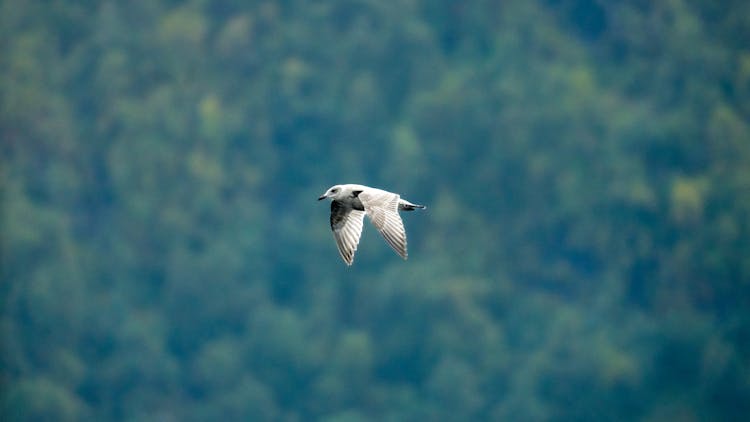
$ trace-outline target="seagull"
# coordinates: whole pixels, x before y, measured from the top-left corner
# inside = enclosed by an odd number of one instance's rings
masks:
[[[393,250],[405,260],[407,259],[407,248],[406,235],[402,220],[399,214],[398,210],[411,211],[418,209],[426,209],[424,205],[414,204],[401,198],[399,194],[358,184],[345,184],[331,186],[318,200],[332,198],[331,207],[330,224],[341,257],[348,266],[352,265],[363,227],[363,219],[366,214]]]

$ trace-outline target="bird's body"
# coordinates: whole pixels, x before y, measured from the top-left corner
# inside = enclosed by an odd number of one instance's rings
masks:
[[[414,204],[401,198],[398,194],[362,185],[352,184],[345,184],[332,186],[322,195],[318,199],[332,198],[330,223],[340,255],[347,265],[351,265],[361,236],[364,216],[368,215],[373,223],[390,246],[403,258],[407,259],[406,236],[402,221],[399,215],[398,210],[410,211],[427,208],[422,205]]]

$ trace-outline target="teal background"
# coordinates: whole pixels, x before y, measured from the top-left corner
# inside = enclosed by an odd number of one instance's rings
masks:
[[[477,0],[101,1],[5,0],[0,5],[0,415],[3,421],[208,421],[213,420],[432,421],[696,421],[745,419],[750,412],[750,4],[744,1]],[[360,183],[397,192],[429,209],[404,215],[411,258],[402,262],[368,223],[353,267],[347,269],[338,255],[328,225],[329,205],[315,201],[331,184]]]

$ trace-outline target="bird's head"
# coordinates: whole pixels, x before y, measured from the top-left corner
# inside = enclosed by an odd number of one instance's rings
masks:
[[[318,198],[318,200],[322,200],[326,198],[339,199],[344,196],[343,189],[341,185],[335,185],[331,187],[325,192],[325,193]]]

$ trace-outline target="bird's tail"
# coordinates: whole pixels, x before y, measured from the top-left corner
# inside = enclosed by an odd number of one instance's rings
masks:
[[[416,204],[411,203],[403,199],[399,199],[399,210],[408,211],[412,211],[416,209],[426,209],[426,206],[422,205]]]

